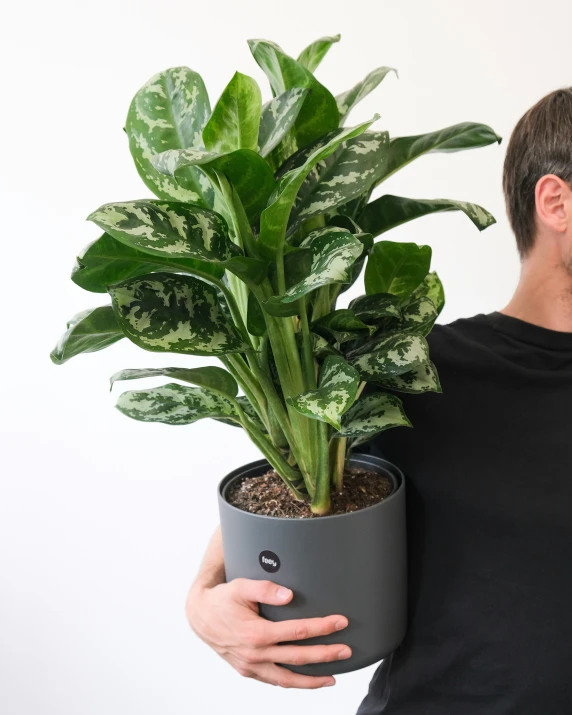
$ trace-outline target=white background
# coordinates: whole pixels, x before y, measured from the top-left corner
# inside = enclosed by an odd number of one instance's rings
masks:
[[[2,168],[0,173],[2,210],[2,364],[0,546],[0,710],[3,715],[147,715],[308,712],[316,708],[331,715],[351,715],[364,694],[374,668],[339,678],[337,687],[314,693],[283,691],[242,679],[188,631],[183,610],[186,593],[217,520],[215,492],[217,481],[234,467],[258,456],[238,430],[206,421],[187,428],[136,423],[115,412],[106,379],[119,368],[204,364],[204,360],[148,354],[124,341],[100,353],[77,357],[63,367],[54,367],[47,356],[69,317],[81,309],[104,303],[106,297],[85,293],[68,280],[74,255],[99,233],[84,217],[102,203],[149,196],[133,168],[122,127],[131,96],[153,73],[171,66],[187,65],[203,74],[213,103],[236,69],[255,76],[269,96],[265,79],[248,52],[247,38],[274,39],[293,55],[321,35],[342,32],[342,42],[332,49],[317,75],[335,94],[348,88],[379,64],[398,67],[401,79],[392,76],[352,114],[355,124],[380,111],[380,126],[395,135],[421,133],[466,120],[488,123],[506,139],[521,114],[544,93],[570,82],[570,34],[572,7],[568,0],[461,3],[457,1],[366,2],[249,0],[199,3],[179,0],[100,0],[96,3],[34,0],[12,4],[2,12]],[[458,198],[480,203],[495,214],[499,223],[481,234],[460,213],[429,217],[394,231],[391,238],[430,243],[449,298],[443,321],[503,307],[518,277],[518,261],[504,211],[500,182],[504,145],[474,151],[421,158],[383,186],[388,192],[422,198]]]

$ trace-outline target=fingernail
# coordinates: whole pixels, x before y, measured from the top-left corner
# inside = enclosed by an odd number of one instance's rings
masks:
[[[283,587],[279,587],[277,590],[277,597],[282,600],[284,600],[288,599],[291,595],[291,591],[288,589]]]
[[[351,656],[351,652],[349,648],[345,647],[338,652],[338,659],[346,659]]]
[[[332,678],[331,680],[325,683],[324,687],[329,687],[335,685],[336,681]]]
[[[347,621],[343,619],[340,619],[340,620],[336,622],[335,627],[336,630],[340,630],[344,629],[347,625]]]

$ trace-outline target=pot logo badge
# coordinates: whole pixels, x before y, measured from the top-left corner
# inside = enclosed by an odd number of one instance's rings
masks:
[[[280,561],[278,557],[275,553],[271,551],[266,550],[259,553],[259,562],[261,567],[267,572],[271,573],[275,573],[279,570],[280,566]]]

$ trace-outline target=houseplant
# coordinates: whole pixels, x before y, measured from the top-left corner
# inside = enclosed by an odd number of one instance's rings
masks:
[[[410,425],[397,394],[440,390],[436,368],[430,361],[426,337],[444,304],[444,291],[437,275],[430,271],[431,248],[377,238],[399,224],[431,213],[460,210],[482,231],[495,219],[478,205],[452,200],[416,200],[386,194],[371,201],[373,191],[391,175],[425,153],[481,147],[501,140],[491,128],[467,122],[424,135],[393,138],[372,126],[378,117],[350,128],[345,127],[350,110],[394,69],[381,66],[348,91],[334,97],[312,74],[338,36],[315,41],[295,60],[270,41],[249,41],[252,55],[269,79],[273,97],[263,105],[257,82],[237,71],[212,110],[201,75],[182,66],[157,74],[138,91],[130,105],[125,129],[137,171],[156,198],[105,204],[87,217],[105,232],[78,256],[71,280],[88,291],[109,294],[112,303],[74,316],[50,357],[59,365],[75,355],[100,350],[125,337],[146,350],[219,358],[221,366],[121,370],[110,379],[112,383],[159,375],[176,381],[155,388],[123,392],[118,409],[136,420],[182,425],[207,417],[242,427],[266,459],[230,474],[219,487],[227,577],[238,575],[260,578],[281,568],[281,580],[299,595],[288,608],[265,613],[274,618],[341,612],[349,616],[348,640],[355,653],[335,671],[356,669],[383,656],[398,644],[405,629],[405,582],[404,481],[397,468],[371,458],[349,458],[349,450],[385,429]],[[229,489],[269,470],[275,470],[291,503],[322,519],[289,519],[250,513],[229,504]],[[373,507],[331,517],[332,494],[343,494],[346,469],[353,464],[390,483],[391,494]],[[338,298],[365,271],[365,295],[338,309]],[[370,552],[372,534],[389,548],[385,558]],[[324,672],[320,666],[305,666],[303,672]],[[342,587],[340,574],[353,588]],[[362,395],[366,382],[375,387]]]

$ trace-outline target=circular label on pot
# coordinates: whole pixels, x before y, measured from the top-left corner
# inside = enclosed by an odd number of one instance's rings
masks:
[[[265,571],[270,573],[274,573],[278,571],[280,567],[280,561],[278,557],[274,552],[268,550],[264,550],[259,555],[259,561],[260,565]]]

